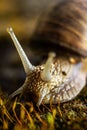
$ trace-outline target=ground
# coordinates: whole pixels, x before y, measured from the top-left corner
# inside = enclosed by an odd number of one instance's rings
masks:
[[[0,129],[6,130],[11,129],[17,130],[15,129],[22,130],[57,130],[55,129],[62,130],[66,130],[64,129],[71,130],[86,130],[87,128],[87,87],[85,87],[78,97],[75,99],[66,103],[61,104],[59,103],[55,105],[54,105],[50,103],[50,105],[42,105],[38,108],[31,102],[22,101],[18,100],[18,97],[16,97],[13,101],[9,101],[9,103],[6,97],[3,98],[3,94],[1,91],[0,106]]]

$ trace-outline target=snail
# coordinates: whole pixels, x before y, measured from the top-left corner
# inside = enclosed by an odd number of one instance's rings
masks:
[[[85,0],[63,0],[53,7],[51,11],[47,14],[45,18],[41,20],[41,24],[39,23],[33,36],[33,38],[31,38],[31,47],[32,45],[38,48],[42,46],[44,51],[44,52],[48,52],[48,58],[44,64],[36,66],[32,65],[28,59],[25,53],[15,35],[12,29],[13,28],[8,28],[7,30],[11,37],[22,61],[23,65],[26,75],[26,79],[23,85],[9,96],[12,98],[17,95],[21,94],[27,96],[27,98],[31,98],[35,102],[38,107],[42,104],[48,104],[51,102],[50,101],[54,104],[70,101],[76,97],[84,87],[86,85],[87,71],[87,57],[86,59],[87,53],[87,40],[86,36],[87,32],[87,18],[86,14],[87,10],[87,1]],[[86,68],[84,71],[84,67]],[[53,47],[54,44],[54,49]]]

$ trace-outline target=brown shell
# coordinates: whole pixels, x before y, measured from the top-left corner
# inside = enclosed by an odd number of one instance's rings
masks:
[[[41,49],[43,51],[42,49],[45,49],[45,51],[50,51],[50,49],[52,50],[56,49],[58,51],[57,49],[59,48],[65,50],[65,48],[72,50],[77,53],[83,56],[87,56],[87,1],[85,0],[62,0],[52,8],[45,17],[41,16],[41,18],[34,34],[30,41],[30,46],[31,48],[40,50]]]

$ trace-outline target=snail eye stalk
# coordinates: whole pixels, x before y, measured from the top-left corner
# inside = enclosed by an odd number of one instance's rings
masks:
[[[56,54],[54,52],[50,52],[49,55],[48,59],[47,60],[45,66],[44,64],[44,69],[41,73],[41,79],[44,81],[50,81],[52,79],[51,66],[53,62],[53,58],[54,58]]]
[[[11,28],[7,28],[7,31],[10,35],[12,39],[17,50],[22,62],[24,69],[27,75],[28,74],[32,72],[32,69],[33,71],[35,67],[31,64],[24,51],[21,46],[14,33],[12,28],[10,27]]]

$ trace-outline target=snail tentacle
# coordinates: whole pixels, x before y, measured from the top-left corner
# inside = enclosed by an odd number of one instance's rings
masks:
[[[54,58],[56,54],[54,52],[50,52],[49,54],[48,61],[47,59],[45,66],[44,64],[44,69],[41,73],[41,79],[44,81],[50,81],[52,77],[51,68],[51,66],[53,62],[53,58]]]
[[[33,71],[31,70],[34,70],[34,66],[31,64],[26,55],[20,44],[15,35],[11,27],[9,28],[7,28],[7,32],[9,33],[11,37],[18,52],[22,62],[24,69],[27,75],[28,74]]]
[[[17,95],[21,94],[23,90],[23,86],[21,86],[21,87],[12,93],[9,97],[10,98],[12,98],[16,96]]]
[[[38,99],[37,106],[40,106],[44,98],[45,97],[49,90],[50,89],[46,88],[42,90],[40,94]]]

